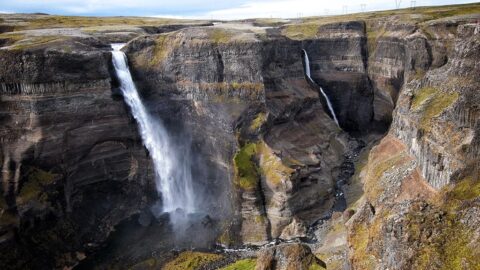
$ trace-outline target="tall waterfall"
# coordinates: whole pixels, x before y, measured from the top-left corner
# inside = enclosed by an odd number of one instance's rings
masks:
[[[328,97],[324,91],[323,91],[322,87],[318,85],[319,89],[321,93],[324,97],[326,101],[328,108],[333,118],[333,119],[337,125],[338,126],[339,126],[339,122],[338,121],[332,105]],[[317,85],[313,80],[311,77],[311,75],[309,59],[307,52],[303,49],[304,56],[305,62],[305,73],[308,79],[315,85]]]
[[[125,101],[130,108],[134,118],[137,122],[143,143],[149,152],[153,162],[157,192],[162,196],[162,212],[172,212],[176,210],[181,210],[187,213],[196,213],[195,194],[193,190],[190,157],[190,150],[186,147],[176,147],[161,120],[154,117],[149,113],[143,104],[135,85],[128,67],[126,55],[120,50],[125,44],[112,44],[112,59],[114,67],[120,83],[120,88]]]

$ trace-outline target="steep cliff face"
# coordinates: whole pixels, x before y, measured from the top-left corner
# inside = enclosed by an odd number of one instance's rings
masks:
[[[324,111],[318,92],[306,83],[304,76],[300,42],[293,42],[280,37],[263,37],[250,32],[221,28],[188,29],[170,34],[137,39],[129,44],[128,51],[133,70],[147,100],[158,105],[160,98],[179,100],[157,109],[165,120],[182,118],[193,138],[201,147],[204,158],[223,174],[218,175],[218,183],[230,189],[232,193],[224,201],[236,197],[234,205],[224,205],[237,211],[221,239],[225,244],[244,243],[259,244],[280,236],[287,238],[305,234],[305,219],[297,219],[301,212],[318,205],[331,204],[334,183],[333,179],[343,159],[347,138]],[[179,103],[183,106],[176,115],[162,113]],[[299,222],[300,231],[293,228]],[[329,211],[325,205],[320,211]],[[220,194],[216,199],[223,200]],[[240,239],[236,236],[240,230]]]
[[[0,39],[0,87],[0,163],[2,167],[2,196],[0,200],[0,261],[13,268],[68,267],[98,251],[119,222],[141,212],[139,222],[145,229],[115,243],[124,248],[112,248],[117,265],[123,267],[135,264],[140,269],[181,264],[191,255],[205,269],[218,269],[238,257],[196,253],[168,253],[177,243],[165,216],[153,220],[147,210],[156,197],[150,159],[140,140],[136,126],[116,89],[118,83],[111,69],[109,47],[102,41],[123,41],[135,37],[125,48],[134,78],[147,109],[163,121],[172,135],[192,142],[192,173],[203,216],[201,227],[212,232],[198,235],[194,226],[187,227],[187,245],[199,239],[210,244],[212,234],[216,243],[226,246],[263,245],[273,240],[308,240],[310,248],[303,244],[271,244],[260,250],[256,264],[258,269],[320,269],[326,266],[311,253],[321,256],[328,268],[381,269],[478,269],[479,128],[479,40],[478,15],[455,16],[451,8],[434,15],[406,11],[327,18],[311,18],[274,23],[255,21],[257,25],[274,25],[267,28],[246,24],[230,23],[193,27],[184,24],[163,26],[133,19],[135,26],[121,27],[109,25],[119,18],[102,21],[100,30],[89,22],[65,19],[63,25],[80,24],[82,29],[40,29],[39,23],[54,27],[48,16],[33,17],[20,32],[11,23],[18,19],[15,14],[2,21]],[[325,98],[305,80],[302,48],[309,54],[313,80],[329,95],[340,124],[339,128],[327,112]],[[390,126],[387,135],[369,152],[377,137]],[[128,222],[138,223],[136,219],[129,219],[118,231],[130,233]],[[356,162],[356,174],[350,179],[352,162]],[[367,145],[364,155],[357,155],[362,145]],[[254,260],[238,262],[253,265]]]
[[[412,35],[424,41],[415,42],[428,49],[421,57],[419,47],[415,51],[421,60],[412,57],[404,73],[405,80],[399,95],[389,133],[370,153],[366,168],[362,171],[366,201],[350,222],[349,238],[352,264],[356,269],[475,269],[480,266],[478,259],[478,211],[479,147],[478,82],[475,78],[478,73],[479,44],[478,25],[466,23],[460,18],[447,21],[440,20],[431,23],[422,31],[417,29]],[[447,28],[447,32],[435,31],[435,37],[425,35],[430,31]],[[430,60],[421,66],[414,66],[430,55]],[[410,43],[413,37],[407,36],[403,42]],[[445,48],[439,48],[439,39]]]
[[[28,264],[29,258],[37,257],[37,263],[48,267],[55,263],[68,265],[70,258],[74,261],[76,251],[84,252],[85,248],[97,246],[104,241],[117,223],[144,207],[152,196],[150,165],[134,124],[130,118],[121,98],[112,98],[110,67],[110,54],[95,43],[81,46],[63,42],[62,47],[51,45],[47,50],[40,48],[31,48],[24,50],[0,50],[2,65],[0,72],[1,112],[0,143],[2,171],[2,198],[1,225],[3,251],[1,260],[12,268],[37,267]],[[61,49],[68,44],[75,46],[75,52]]]

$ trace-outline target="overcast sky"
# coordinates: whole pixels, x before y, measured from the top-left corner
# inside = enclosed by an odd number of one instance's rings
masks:
[[[343,14],[346,8],[348,13],[358,12],[363,9],[367,11],[391,9],[396,8],[396,2],[400,1],[400,8],[410,7],[412,0],[280,0],[226,0],[222,1],[216,0],[203,0],[199,1],[191,0],[0,0],[0,13],[10,13],[15,12],[27,13],[40,12],[52,14],[73,15],[114,16],[118,15],[125,16],[151,16],[185,18],[222,19],[236,19],[262,17],[270,17],[289,18],[303,16]],[[417,6],[454,4],[479,2],[466,0],[415,0]]]

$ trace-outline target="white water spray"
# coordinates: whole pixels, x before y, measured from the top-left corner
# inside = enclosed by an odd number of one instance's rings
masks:
[[[321,93],[324,97],[326,101],[328,108],[333,118],[333,119],[337,125],[338,127],[339,125],[339,123],[337,119],[332,105],[328,97],[324,91],[323,91],[322,87],[318,85],[319,88]],[[308,55],[306,51],[306,50],[303,49],[304,56],[305,62],[305,73],[308,79],[315,85],[317,85],[313,80],[311,77],[310,65]]]
[[[128,67],[126,55],[120,50],[125,44],[112,44],[112,59],[114,67],[120,83],[120,88],[125,101],[130,108],[133,116],[137,122],[142,140],[149,152],[153,162],[157,192],[161,194],[163,206],[163,212],[172,212],[178,210],[188,213],[192,213],[196,212],[195,198],[193,190],[192,181],[189,147],[176,147],[160,119],[156,119],[147,111],[140,98]]]

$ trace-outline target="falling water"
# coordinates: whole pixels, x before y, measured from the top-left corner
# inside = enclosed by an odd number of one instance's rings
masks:
[[[321,93],[324,97],[326,101],[328,108],[337,126],[339,126],[338,120],[337,119],[332,105],[328,97],[324,91],[323,91],[322,87],[318,85],[319,88]],[[315,85],[317,85],[313,80],[311,77],[310,66],[308,55],[306,51],[307,50],[302,50],[304,54],[305,64],[305,73],[308,79]]]
[[[162,212],[173,212],[177,210],[187,213],[195,213],[197,209],[194,200],[195,196],[193,191],[190,158],[190,153],[188,147],[176,147],[160,119],[154,118],[146,109],[142,102],[135,85],[128,67],[126,55],[120,50],[124,44],[112,44],[112,59],[114,67],[120,83],[120,88],[126,102],[130,108],[133,115],[137,122],[143,143],[149,152],[153,162],[157,192],[162,196]]]

